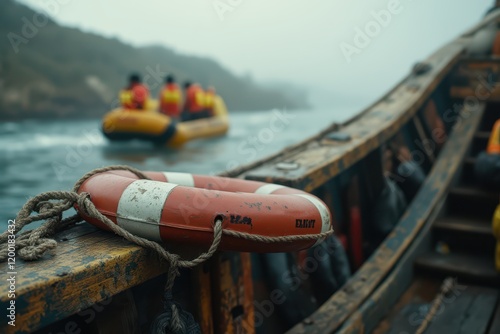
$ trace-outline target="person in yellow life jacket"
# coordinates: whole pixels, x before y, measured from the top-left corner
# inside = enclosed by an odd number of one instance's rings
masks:
[[[210,116],[205,107],[205,94],[203,90],[199,84],[188,82],[184,83],[185,93],[185,101],[181,117],[183,121],[187,121],[205,118]]]
[[[161,90],[159,98],[160,106],[160,112],[172,118],[176,119],[180,117],[181,110],[182,96],[182,92],[177,84],[173,75],[168,75],[165,80],[165,87]]]
[[[485,187],[495,190],[500,190],[500,119],[495,122],[495,123],[492,129],[488,143],[485,151],[481,152],[477,157],[474,169],[476,179]]]
[[[495,259],[496,270],[500,272],[500,204],[499,204],[496,209],[494,213],[492,222],[493,234],[497,240],[496,244]]]
[[[208,112],[210,116],[214,116],[214,107],[216,92],[215,88],[213,86],[209,86],[205,92],[205,108]]]
[[[120,92],[120,100],[121,104],[124,109],[139,110],[145,109],[145,106],[149,97],[149,90],[145,85],[141,83],[141,77],[137,74],[132,74],[129,78],[129,85],[125,89]]]

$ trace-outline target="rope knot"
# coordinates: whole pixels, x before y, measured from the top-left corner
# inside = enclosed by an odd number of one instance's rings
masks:
[[[40,259],[44,255],[47,250],[53,249],[57,246],[57,242],[53,239],[41,238],[36,240],[35,244],[31,245],[26,245],[22,248],[18,250],[18,255],[23,259],[29,261],[34,261]]]
[[[41,201],[37,203],[36,204],[34,210],[35,212],[40,213],[46,212],[50,210],[54,207],[54,204],[52,202],[48,201]]]
[[[83,192],[79,194],[76,200],[76,204],[78,205],[79,209],[84,211],[86,215],[90,215],[91,208],[95,208],[93,204],[90,199],[90,194],[85,192]]]
[[[192,315],[184,310],[182,308],[178,303],[171,301],[167,301],[165,304],[165,311],[158,316],[152,323],[151,332],[153,334],[163,334],[167,333],[178,334],[198,334],[202,331]]]

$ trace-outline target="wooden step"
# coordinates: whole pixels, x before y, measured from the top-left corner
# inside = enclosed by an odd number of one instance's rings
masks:
[[[461,282],[475,283],[498,287],[500,284],[500,274],[495,270],[493,253],[491,257],[484,257],[461,254],[462,253],[452,253],[445,255],[433,252],[419,257],[415,260],[416,270],[436,276],[441,277],[450,276],[456,278]]]
[[[452,252],[459,251],[474,254],[481,254],[490,255],[494,253],[496,241],[492,233],[491,220],[470,218],[462,216],[452,216],[439,219],[434,223],[434,237],[436,241],[440,241],[446,243]]]
[[[483,131],[479,131],[474,135],[474,139],[475,138],[483,140],[488,140],[490,136],[491,131],[486,131],[487,130]]]
[[[492,228],[489,220],[474,220],[470,218],[464,217],[457,217],[451,216],[449,217],[445,217],[438,220],[434,223],[434,228],[441,230],[445,230],[451,232],[463,233],[470,234],[474,234],[479,236],[488,237],[493,237],[492,232]]]
[[[483,219],[490,220],[496,207],[499,203],[499,193],[489,190],[485,190],[473,185],[462,185],[451,188],[448,194],[448,212],[454,216],[461,216],[463,215],[476,217],[478,219]]]
[[[475,182],[474,167],[475,167],[476,159],[475,157],[470,156],[465,158],[463,164],[463,168],[461,178],[464,183],[469,184],[474,184]]]

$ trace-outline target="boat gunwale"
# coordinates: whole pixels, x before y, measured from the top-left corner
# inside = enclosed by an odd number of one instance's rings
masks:
[[[247,170],[242,173],[246,179],[267,182],[279,183],[306,191],[312,191],[318,187],[360,161],[373,151],[381,146],[401,129],[424,105],[435,89],[459,62],[460,57],[463,53],[468,40],[458,39],[446,44],[428,58],[427,62],[439,64],[443,67],[438,70],[431,69],[432,77],[429,72],[417,77],[411,73],[397,86],[371,107],[356,116],[350,121],[338,126],[337,131],[352,134],[368,132],[361,136],[355,136],[354,140],[343,143],[335,142],[330,145],[321,142],[323,136],[317,136],[307,141],[303,142],[304,146],[308,144],[315,144],[320,149],[334,148],[342,151],[314,166],[297,176],[287,171],[280,172],[278,176],[269,176],[268,169],[282,161],[294,161],[300,153],[309,154],[312,149],[307,147],[301,151],[296,151],[302,147],[295,147],[290,150],[283,151],[273,159],[259,162],[260,170]],[[392,100],[391,106],[402,107],[396,105],[401,97],[393,96],[401,93],[410,94],[414,100],[407,103],[406,108],[401,108],[397,115],[392,114],[394,109],[389,112],[378,106]],[[453,57],[446,63],[442,64],[443,53],[449,48],[454,49]],[[430,80],[429,84],[417,87],[418,92],[407,92],[414,84],[419,84],[418,80]],[[374,120],[381,121],[374,126],[369,122]],[[364,122],[365,126],[357,126]],[[293,159],[289,158],[296,155]]]

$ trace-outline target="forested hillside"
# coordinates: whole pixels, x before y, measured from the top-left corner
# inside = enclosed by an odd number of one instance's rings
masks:
[[[308,106],[303,95],[295,96],[267,87],[260,86],[247,78],[235,76],[212,59],[179,54],[172,49],[158,46],[136,48],[116,39],[106,38],[72,28],[64,27],[23,5],[11,0],[1,0],[0,5],[0,85],[0,119],[6,119],[68,117],[93,117],[101,115],[116,104],[117,91],[123,87],[129,73],[135,71],[142,74],[155,95],[166,72],[174,73],[181,82],[187,79],[198,81],[203,85],[214,85],[225,100],[230,111],[245,110],[259,110],[275,108],[286,108],[290,109]]]

